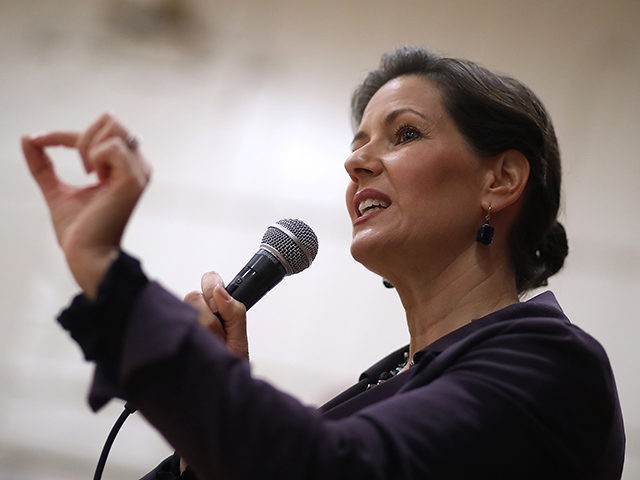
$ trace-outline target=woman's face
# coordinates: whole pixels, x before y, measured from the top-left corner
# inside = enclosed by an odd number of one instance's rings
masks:
[[[353,226],[351,251],[354,258],[372,270],[384,275],[388,273],[388,265],[398,265],[401,258],[417,268],[426,261],[436,269],[438,262],[449,261],[474,244],[477,229],[482,222],[481,190],[487,171],[480,157],[473,152],[442,105],[440,91],[436,84],[422,77],[409,75],[391,80],[378,90],[365,109],[361,123],[352,143],[352,153],[344,163],[350,178],[346,194],[346,202]]]

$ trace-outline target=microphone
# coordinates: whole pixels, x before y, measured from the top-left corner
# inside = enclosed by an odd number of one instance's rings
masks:
[[[317,255],[318,247],[318,240],[312,229],[301,220],[293,219],[283,219],[269,226],[262,238],[259,250],[226,287],[227,292],[234,298],[244,304],[247,310],[259,300],[286,276],[298,273],[309,267]],[[127,401],[124,410],[113,426],[101,453],[94,475],[93,480],[100,480],[104,469],[109,452],[117,434],[128,416],[137,410]]]
[[[316,256],[318,249],[318,240],[312,229],[303,221],[296,219],[282,219],[269,226],[264,234],[258,251],[241,270],[226,287],[227,292],[235,299],[244,304],[247,310],[251,307],[286,276],[298,273],[309,267]]]

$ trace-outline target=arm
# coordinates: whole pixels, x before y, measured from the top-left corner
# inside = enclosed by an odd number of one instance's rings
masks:
[[[118,256],[120,241],[130,215],[149,181],[151,169],[136,147],[137,143],[130,143],[128,131],[112,116],[107,114],[102,116],[84,132],[59,131],[37,136],[23,136],[22,147],[31,173],[41,190],[48,206],[56,235],[72,274],[84,292],[74,303],[85,307],[95,301],[98,294],[98,287]],[[228,295],[219,276],[212,271],[202,277],[202,291],[189,293],[185,300],[198,310],[200,322],[212,332],[225,340],[231,350],[244,357],[248,357],[245,308]],[[58,146],[73,148],[79,151],[86,173],[97,173],[97,183],[84,187],[77,187],[66,183],[57,176],[53,162],[46,152],[48,148]],[[100,338],[106,330],[84,323],[74,334],[84,339],[86,357],[93,359],[101,354]],[[110,329],[119,334],[127,309],[121,311],[109,312],[119,319],[119,324]],[[96,389],[104,388],[107,395],[114,394],[112,385],[108,382],[98,383],[103,376],[97,376]],[[116,359],[119,348],[108,353]],[[139,285],[128,293],[133,296]]]

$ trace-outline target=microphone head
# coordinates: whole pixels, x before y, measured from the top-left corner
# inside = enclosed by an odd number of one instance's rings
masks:
[[[261,248],[263,248],[276,257],[282,264],[286,271],[287,275],[298,273],[310,266],[312,262],[315,258],[318,250],[318,241],[314,232],[307,224],[300,220],[294,219],[282,219],[269,226],[262,239]]]

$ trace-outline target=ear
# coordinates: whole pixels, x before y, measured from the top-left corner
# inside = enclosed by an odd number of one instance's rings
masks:
[[[490,204],[492,212],[498,212],[511,205],[516,203],[522,196],[528,182],[530,170],[530,165],[525,155],[519,151],[515,150],[507,150],[489,160],[491,166],[488,172],[485,187],[483,194],[482,205],[485,210],[488,210]]]

